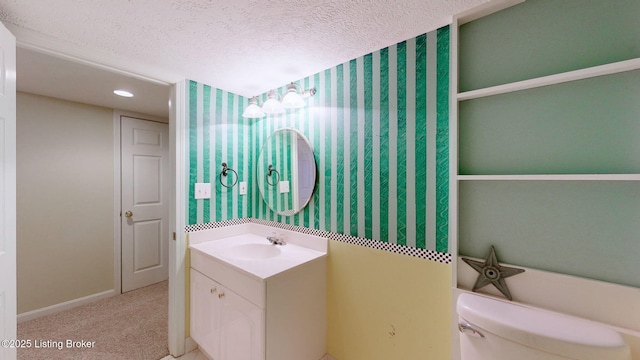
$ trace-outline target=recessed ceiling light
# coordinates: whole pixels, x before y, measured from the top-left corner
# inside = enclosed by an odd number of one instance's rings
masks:
[[[130,92],[125,90],[117,89],[119,90],[113,90],[114,94],[124,97],[131,97],[135,96]]]

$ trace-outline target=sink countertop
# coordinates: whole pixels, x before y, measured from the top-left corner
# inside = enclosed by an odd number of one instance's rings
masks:
[[[225,238],[203,242],[189,246],[190,249],[211,257],[224,263],[261,279],[266,279],[277,274],[295,267],[302,264],[321,257],[326,256],[326,252],[319,251],[292,244],[285,239],[286,245],[271,245],[265,237],[252,234],[243,234]],[[265,258],[244,258],[233,255],[231,250],[238,246],[247,245],[250,244],[262,244],[275,247],[281,251],[278,255]]]

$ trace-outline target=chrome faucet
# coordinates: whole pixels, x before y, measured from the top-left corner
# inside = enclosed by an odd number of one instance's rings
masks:
[[[277,245],[285,245],[286,243],[283,239],[282,237],[278,237],[274,234],[270,236],[267,236],[267,240],[272,243],[270,244]]]

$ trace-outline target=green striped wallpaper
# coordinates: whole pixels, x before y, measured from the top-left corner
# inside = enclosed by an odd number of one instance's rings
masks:
[[[192,82],[189,91],[189,145],[190,149],[189,224],[204,223],[248,216],[442,252],[448,252],[448,223],[449,153],[448,126],[449,91],[449,30],[447,26],[339,65],[298,81],[302,88],[317,88],[316,95],[306,100],[308,107],[278,116],[247,121],[240,116],[247,99]],[[315,192],[308,206],[295,216],[283,216],[273,213],[260,198],[256,184],[254,162],[262,145],[273,131],[285,127],[294,128],[305,134],[313,146],[318,172]],[[193,182],[216,182],[224,158],[231,168],[241,167],[240,179],[249,182],[250,198],[237,195],[237,187],[227,190],[216,184],[216,197],[209,200],[193,200]],[[277,91],[284,93],[284,86]]]
[[[234,181],[247,181],[251,189],[252,171],[252,164],[255,152],[251,132],[251,122],[241,116],[244,107],[247,102],[245,98],[205,85],[190,81],[188,89],[188,131],[187,146],[189,150],[187,162],[189,171],[187,192],[188,200],[187,224],[200,224],[218,221],[250,217],[253,202],[248,195],[240,196],[238,185],[228,188],[222,185],[231,186]],[[211,199],[194,200],[194,183],[211,183]],[[229,171],[226,177],[220,175],[223,161],[237,173]]]

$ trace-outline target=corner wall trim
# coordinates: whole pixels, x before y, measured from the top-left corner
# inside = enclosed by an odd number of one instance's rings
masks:
[[[57,304],[17,315],[17,322],[20,323],[42,317],[48,315],[50,315],[84,305],[103,299],[120,294],[120,292],[113,289],[105,291],[80,298]]]

